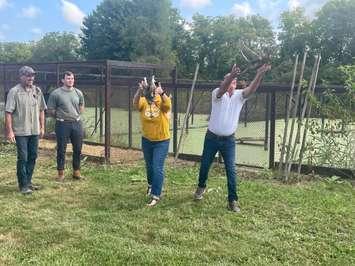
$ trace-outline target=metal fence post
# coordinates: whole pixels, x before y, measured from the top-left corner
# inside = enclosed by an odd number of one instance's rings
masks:
[[[246,101],[244,105],[244,127],[247,127],[247,122],[248,108],[248,101]]]
[[[172,81],[173,87],[173,152],[175,157],[177,150],[177,142],[178,120],[178,108],[177,101],[178,97],[177,84],[177,70],[176,66],[175,66],[172,72],[172,76],[173,82]]]
[[[128,89],[128,147],[131,148],[132,148],[132,98],[132,91],[133,85],[132,88],[129,84]]]
[[[264,142],[264,149],[265,151],[268,150],[269,138],[269,134],[270,110],[270,95],[268,92],[266,95],[266,99],[265,120],[265,125]]]
[[[270,117],[270,140],[269,159],[269,168],[272,169],[275,167],[275,137],[276,113],[276,94],[274,90],[271,94]]]
[[[57,86],[58,88],[60,85],[60,70],[59,63],[57,63],[56,66],[56,72]]]
[[[106,63],[106,67],[105,88],[105,163],[110,163],[110,155],[111,135],[111,84],[111,64],[109,60],[107,60]]]

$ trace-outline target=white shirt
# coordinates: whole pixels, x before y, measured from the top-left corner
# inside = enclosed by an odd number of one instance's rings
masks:
[[[243,90],[235,90],[230,97],[228,92],[224,93],[220,98],[217,98],[217,93],[220,88],[215,88],[212,93],[212,109],[208,125],[208,129],[215,134],[221,136],[227,136],[231,135],[236,131],[238,124],[240,113],[243,106],[246,100],[243,96]]]

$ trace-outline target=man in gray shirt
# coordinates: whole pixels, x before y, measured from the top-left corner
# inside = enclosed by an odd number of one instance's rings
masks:
[[[32,176],[34,169],[37,156],[39,137],[43,137],[44,133],[44,111],[46,108],[45,100],[41,91],[38,87],[33,84],[34,80],[35,72],[30,66],[24,66],[19,69],[20,83],[10,89],[7,98],[5,112],[6,138],[11,142],[16,142],[17,150],[17,178],[21,194],[31,194],[34,189],[38,189],[39,187],[32,184]]]
[[[82,146],[83,132],[81,120],[81,114],[84,109],[84,97],[81,91],[74,87],[74,75],[71,71],[66,71],[62,80],[63,84],[63,87],[58,88],[50,94],[48,102],[48,114],[56,118],[56,123],[55,128],[57,143],[57,168],[58,172],[57,181],[64,181],[64,172],[66,148],[68,139],[70,139],[73,147],[73,173],[72,177],[75,179],[81,179],[80,168],[80,159]]]

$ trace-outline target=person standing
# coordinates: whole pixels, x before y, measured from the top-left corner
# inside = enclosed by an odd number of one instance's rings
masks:
[[[82,147],[83,133],[81,115],[84,110],[84,97],[81,91],[74,87],[75,78],[73,73],[69,71],[65,71],[62,80],[63,86],[54,90],[50,95],[48,101],[48,114],[52,116],[56,119],[55,129],[57,144],[57,172],[58,170],[57,180],[61,182],[64,181],[64,173],[66,149],[68,140],[70,139],[73,149],[73,157],[72,161],[73,171],[72,177],[77,180],[81,179],[80,166],[80,160]]]
[[[238,199],[237,192],[235,166],[235,139],[234,134],[237,128],[241,109],[247,98],[257,90],[266,72],[271,69],[271,65],[265,64],[258,69],[255,77],[251,83],[245,88],[240,90],[236,90],[237,84],[237,77],[241,70],[234,64],[229,74],[226,74],[219,88],[214,89],[212,93],[212,108],[207,130],[204,141],[204,146],[201,161],[197,188],[194,194],[195,200],[201,200],[206,190],[206,184],[208,177],[208,172],[218,150],[223,158],[227,177],[228,197],[228,203],[227,207],[230,211],[237,212],[241,212],[237,203]]]
[[[169,128],[170,120],[171,100],[162,88],[160,83],[154,81],[154,78],[149,87],[146,81],[142,81],[139,85],[138,89],[134,96],[133,103],[140,113],[140,117],[143,135],[142,138],[142,147],[146,168],[148,186],[147,193],[150,197],[150,200],[147,206],[151,207],[156,205],[159,201],[161,196],[162,188],[164,181],[164,164],[168,153],[170,138],[170,132]]]
[[[39,189],[39,186],[32,184],[32,177],[38,153],[38,147],[39,137],[43,137],[45,129],[44,116],[45,118],[44,112],[47,107],[41,90],[40,88],[34,85],[35,73],[34,69],[28,66],[22,66],[19,70],[20,83],[11,88],[7,96],[5,111],[5,123],[7,140],[13,143],[16,142],[17,152],[17,176],[19,189],[22,194],[31,194],[35,190]]]

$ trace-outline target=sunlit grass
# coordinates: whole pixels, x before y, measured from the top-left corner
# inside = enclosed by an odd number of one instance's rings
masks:
[[[273,180],[241,178],[239,184],[241,214],[235,214],[226,210],[226,183],[223,171],[217,167],[211,173],[207,192],[203,201],[197,202],[192,200],[199,165],[168,166],[163,200],[153,209],[146,208],[144,164],[105,166],[85,163],[82,170],[85,180],[75,182],[69,178],[70,168],[66,180],[62,185],[52,181],[55,173],[55,157],[42,154],[37,165],[34,180],[44,188],[30,196],[24,196],[18,193],[15,175],[15,152],[10,146],[1,146],[0,161],[1,168],[0,177],[0,265],[137,265],[194,265],[198,264],[229,265],[241,264],[256,265],[316,265],[355,265],[355,211],[355,189],[347,182],[314,181],[291,185],[286,185]]]

